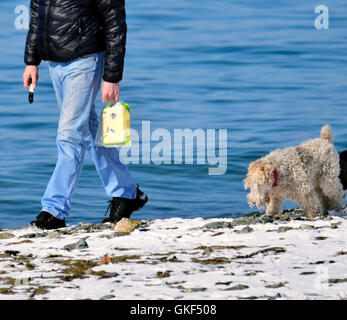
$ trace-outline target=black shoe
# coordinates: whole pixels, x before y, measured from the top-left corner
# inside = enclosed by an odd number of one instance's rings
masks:
[[[41,229],[56,229],[66,227],[65,220],[65,219],[62,220],[55,217],[51,214],[45,211],[41,211],[39,215],[35,218],[37,219],[29,224],[36,226]]]
[[[147,203],[148,199],[147,195],[139,189],[137,185],[137,194],[135,199],[131,199],[119,197],[114,197],[112,200],[108,201],[110,203],[106,212],[105,216],[110,208],[110,216],[102,221],[102,223],[110,222],[115,224],[123,218],[130,218],[131,214],[135,211],[140,209]]]

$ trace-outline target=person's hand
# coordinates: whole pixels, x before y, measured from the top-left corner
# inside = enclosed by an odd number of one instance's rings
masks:
[[[103,81],[102,87],[101,92],[102,90],[102,101],[103,103],[112,102],[110,103],[118,101],[119,97],[119,91],[120,91],[119,87],[119,83],[112,83],[105,81]]]
[[[32,84],[35,89],[38,81],[38,67],[34,65],[27,65],[23,74],[23,84],[25,88],[29,89],[31,83]]]

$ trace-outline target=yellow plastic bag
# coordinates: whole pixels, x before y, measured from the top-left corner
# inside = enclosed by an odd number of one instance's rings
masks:
[[[130,108],[128,104],[120,100],[112,104],[108,104],[103,108],[97,134],[95,141],[95,145],[100,146],[108,147],[112,147],[131,146],[130,114]]]

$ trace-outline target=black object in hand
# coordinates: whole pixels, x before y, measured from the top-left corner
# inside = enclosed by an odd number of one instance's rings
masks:
[[[29,103],[33,103],[34,99],[34,89],[32,84],[31,83],[29,90],[28,99]]]

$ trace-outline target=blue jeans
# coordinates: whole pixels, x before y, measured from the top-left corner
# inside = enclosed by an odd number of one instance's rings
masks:
[[[55,91],[60,112],[60,116],[56,141],[58,152],[57,163],[42,200],[42,210],[50,213],[61,220],[67,217],[71,209],[71,199],[81,172],[86,149],[88,148],[107,195],[113,197],[136,198],[136,184],[125,165],[120,162],[118,150],[114,148],[99,147],[94,145],[94,140],[97,132],[98,122],[94,101],[98,93],[103,72],[104,58],[104,52],[93,53],[64,63],[48,61],[49,69]]]

